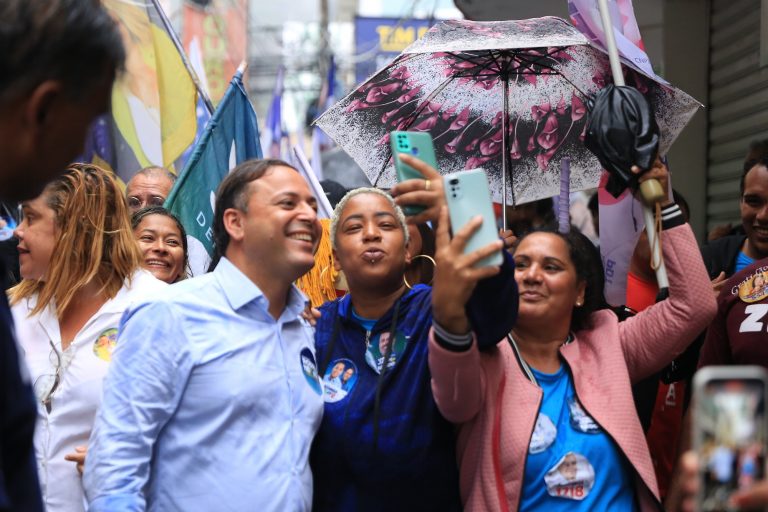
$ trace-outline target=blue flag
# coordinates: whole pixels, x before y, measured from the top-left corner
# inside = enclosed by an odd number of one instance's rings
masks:
[[[242,81],[242,70],[237,70],[224,96],[207,125],[206,129],[185,166],[165,203],[165,207],[178,216],[187,231],[189,246],[189,257],[192,276],[204,273],[213,251],[213,235],[212,231],[216,189],[231,169],[245,160],[262,157],[256,114],[247,96]]]

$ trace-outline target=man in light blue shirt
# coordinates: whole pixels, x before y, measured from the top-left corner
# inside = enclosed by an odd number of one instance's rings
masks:
[[[104,397],[91,437],[83,482],[91,511],[305,511],[312,507],[312,479],[307,455],[323,411],[322,385],[317,373],[312,329],[301,316],[307,300],[292,283],[314,265],[313,254],[321,235],[314,196],[296,170],[279,161],[251,160],[231,171],[218,190],[214,228],[218,264],[212,273],[176,284],[150,301],[139,303],[124,314],[111,367],[104,383]]]

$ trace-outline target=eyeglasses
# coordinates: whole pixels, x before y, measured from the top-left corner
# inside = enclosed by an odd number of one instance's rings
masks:
[[[62,373],[71,358],[71,353],[66,352],[62,354],[58,351],[53,343],[49,340],[51,351],[49,357],[49,361],[55,368],[55,372],[51,374],[44,374],[39,376],[34,382],[33,389],[36,397],[45,407],[47,412],[50,413],[52,405],[52,398],[60,383]]]
[[[161,206],[165,203],[165,198],[161,196],[152,196],[146,199],[146,204],[142,198],[135,196],[128,196],[127,201],[129,208],[136,210],[146,207],[153,206]]]

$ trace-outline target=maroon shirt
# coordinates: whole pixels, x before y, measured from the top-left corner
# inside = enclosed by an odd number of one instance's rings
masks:
[[[761,274],[768,283],[768,258],[757,261],[731,277],[725,284],[718,297],[718,312],[709,329],[700,356],[699,367],[714,365],[741,365],[746,364],[759,365],[768,368],[768,288],[759,285],[755,288],[755,278]]]

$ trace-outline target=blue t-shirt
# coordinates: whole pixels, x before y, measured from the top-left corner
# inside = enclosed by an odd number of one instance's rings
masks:
[[[591,512],[620,510],[625,511],[637,511],[628,464],[612,440],[585,411],[576,398],[571,374],[563,364],[555,374],[546,374],[530,368],[544,393],[542,403],[530,443],[524,474],[520,511],[545,510],[549,512],[582,510]]]
[[[747,255],[741,250],[738,254],[735,265],[734,273],[738,272],[755,262],[755,260]]]

